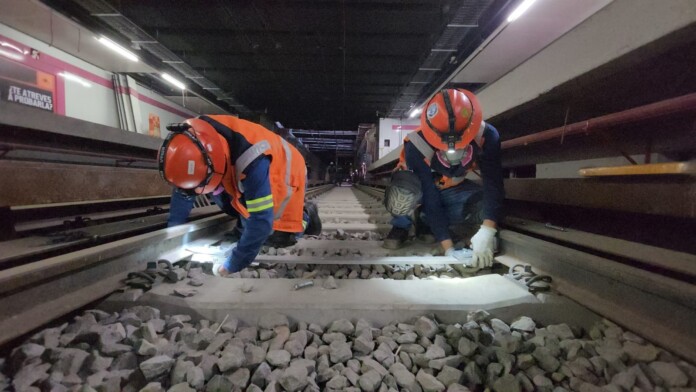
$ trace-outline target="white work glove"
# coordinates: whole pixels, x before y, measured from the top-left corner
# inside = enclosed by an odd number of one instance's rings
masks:
[[[473,267],[482,268],[486,268],[491,267],[493,260],[493,255],[497,244],[497,240],[495,236],[497,230],[488,226],[482,225],[479,230],[471,239],[471,247],[473,251],[472,264]]]
[[[471,267],[472,265],[472,260],[473,252],[469,249],[461,249],[457,250],[453,248],[450,248],[445,251],[445,256],[449,256],[453,257],[466,266]]]

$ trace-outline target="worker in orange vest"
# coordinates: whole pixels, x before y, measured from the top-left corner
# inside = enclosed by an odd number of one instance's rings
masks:
[[[392,229],[385,240],[383,246],[390,249],[399,249],[407,240],[415,216],[417,236],[439,242],[446,255],[452,256],[469,266],[483,268],[491,266],[497,249],[497,227],[503,215],[504,190],[501,163],[500,137],[497,130],[490,124],[483,121],[482,109],[476,96],[466,89],[443,89],[435,94],[425,105],[421,115],[420,128],[406,136],[397,171],[385,193],[385,206],[393,214]],[[470,236],[471,249],[454,249],[453,233],[461,237],[463,231]],[[467,173],[478,167],[482,180],[482,186],[466,178]],[[418,203],[422,207],[416,211]]]
[[[242,270],[254,260],[264,242],[273,247],[285,247],[295,244],[298,233],[314,235],[321,233],[321,226],[316,205],[305,202],[306,167],[304,158],[299,151],[278,135],[257,124],[228,115],[205,115],[166,127],[171,131],[161,147],[158,160],[162,178],[175,187],[172,197],[169,226],[185,223],[197,195],[210,194],[213,200],[228,214],[238,216],[240,224],[240,236],[229,258],[219,265],[213,265],[213,273],[222,276]]]

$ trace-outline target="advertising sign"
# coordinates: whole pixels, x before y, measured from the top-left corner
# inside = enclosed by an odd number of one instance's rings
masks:
[[[52,112],[55,112],[56,83],[54,75],[39,71],[10,60],[4,59],[0,57],[0,102],[5,102],[32,107]]]
[[[160,118],[158,115],[151,113],[150,112],[148,117],[149,123],[149,135],[151,136],[160,137],[161,132],[160,131]]]

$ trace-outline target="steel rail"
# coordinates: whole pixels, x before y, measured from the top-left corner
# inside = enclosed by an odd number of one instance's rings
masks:
[[[36,262],[0,271],[0,345],[5,343],[68,313],[110,294],[123,286],[122,282],[129,272],[144,270],[147,262],[160,259],[163,255],[176,249],[185,243],[207,235],[232,229],[233,223],[226,214],[218,214],[189,224],[154,231],[105,244],[53,257]]]
[[[612,260],[587,253],[509,230],[501,230],[500,234],[504,254],[495,259],[510,267],[517,264],[530,264],[537,273],[553,276],[553,289],[559,293],[619,324],[692,361],[696,361],[696,285],[655,274],[645,270],[625,265]]]

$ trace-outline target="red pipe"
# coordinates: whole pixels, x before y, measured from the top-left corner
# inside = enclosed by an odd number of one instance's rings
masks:
[[[586,134],[619,125],[635,122],[648,120],[665,116],[692,111],[696,111],[696,93],[692,93],[686,95],[661,101],[654,103],[598,117],[575,123],[508,140],[501,143],[503,149],[518,147],[549,140],[560,137],[584,133]]]

